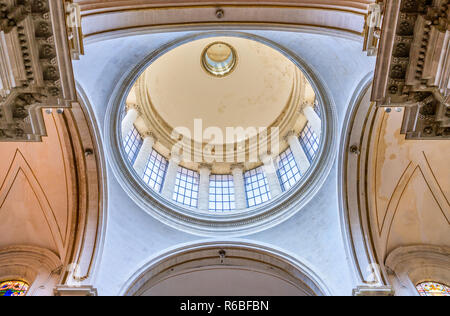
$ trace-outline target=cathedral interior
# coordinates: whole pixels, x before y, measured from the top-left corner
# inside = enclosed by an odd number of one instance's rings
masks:
[[[83,0],[0,0],[0,289],[0,296],[382,296],[450,296],[450,0],[441,0]]]

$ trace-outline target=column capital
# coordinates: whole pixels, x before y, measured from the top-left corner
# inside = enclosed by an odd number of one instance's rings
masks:
[[[199,169],[199,171],[206,170],[210,172],[212,171],[212,165],[207,163],[200,163],[198,167]]]
[[[302,113],[305,108],[309,107],[313,108],[314,106],[314,104],[309,102],[303,102],[300,108],[300,111],[298,112]]]
[[[260,159],[265,165],[267,164],[272,164],[276,157],[270,152],[268,152],[266,153],[260,154]]]
[[[285,134],[284,139],[287,142],[289,142],[289,138],[293,136],[297,137],[297,132],[296,134],[295,130],[290,130]]]
[[[138,116],[142,114],[141,113],[138,105],[134,104],[132,106],[128,105],[127,104],[126,110],[127,108],[127,113],[130,112],[136,112],[136,113]]]
[[[153,139],[154,142],[158,141],[157,140],[157,138],[154,132],[150,131],[147,131],[143,134],[144,138],[148,138],[148,137]]]
[[[135,103],[126,103],[125,107],[126,109],[126,111],[128,111],[132,109],[135,109],[136,105]]]
[[[139,116],[143,114],[142,106],[141,106],[138,104],[134,104],[134,109],[138,112]]]
[[[245,167],[244,163],[235,163],[230,166],[231,173],[232,172],[236,170],[240,170],[242,172],[244,171]]]
[[[177,164],[180,164],[182,160],[182,155],[178,153],[174,152],[173,151],[170,155],[170,157],[169,161],[171,161]]]

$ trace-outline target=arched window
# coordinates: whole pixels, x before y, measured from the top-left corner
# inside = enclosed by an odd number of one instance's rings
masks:
[[[318,151],[319,147],[319,142],[320,142],[319,138],[313,130],[309,122],[308,122],[301,134],[299,139],[301,144],[308,159],[311,163],[313,161]]]
[[[25,296],[29,288],[28,284],[22,281],[12,280],[14,281],[5,281],[0,283],[0,297],[3,296]]]
[[[264,203],[270,200],[271,196],[266,176],[262,167],[259,167],[245,172],[244,177],[247,200],[248,207],[256,206]]]
[[[283,191],[287,191],[296,183],[301,179],[302,175],[299,169],[295,160],[292,152],[290,148],[289,148],[279,156],[278,163],[278,174],[279,178]]]
[[[129,161],[133,164],[137,157],[139,150],[142,145],[143,141],[139,133],[135,127],[133,127],[133,128],[129,133],[124,140],[124,146],[127,157]]]
[[[161,155],[157,151],[153,149],[149,157],[143,177],[144,182],[151,188],[155,191],[159,193],[161,192],[164,180],[168,165],[168,161]]]
[[[196,208],[198,204],[199,181],[200,177],[198,172],[181,167],[179,167],[176,179],[175,187],[173,196],[173,200],[181,204],[192,207]]]
[[[218,212],[222,211],[230,211],[235,209],[235,197],[233,175],[210,175],[209,210]]]
[[[418,291],[421,296],[450,296],[450,289],[448,286],[435,282],[424,282],[422,283],[421,283],[416,286]]]

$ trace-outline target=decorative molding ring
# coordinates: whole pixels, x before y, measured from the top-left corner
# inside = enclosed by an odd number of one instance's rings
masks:
[[[105,143],[111,167],[119,183],[134,202],[145,211],[169,226],[194,234],[202,236],[240,236],[258,232],[276,225],[291,217],[305,206],[321,188],[327,177],[334,162],[338,140],[338,129],[336,107],[330,93],[325,84],[312,68],[303,60],[292,52],[274,42],[259,36],[238,32],[217,31],[186,36],[160,48],[134,67],[119,80],[111,96],[106,113],[105,136]],[[296,184],[291,190],[259,207],[243,212],[232,212],[225,214],[216,214],[188,209],[164,198],[150,189],[141,181],[128,162],[124,160],[125,155],[120,136],[120,110],[133,84],[150,63],[172,49],[183,44],[197,39],[206,38],[216,36],[233,36],[246,38],[261,42],[279,51],[292,61],[304,74],[309,81],[315,92],[323,113],[323,137],[319,151],[319,158],[315,160],[303,179]]]

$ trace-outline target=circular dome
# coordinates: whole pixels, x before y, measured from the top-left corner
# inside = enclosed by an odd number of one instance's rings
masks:
[[[319,170],[331,168],[332,160],[331,154],[321,157],[329,144],[327,122],[329,114],[322,105],[324,99],[311,84],[311,73],[305,74],[300,61],[272,43],[268,44],[259,38],[246,36],[202,36],[188,38],[173,44],[170,48],[151,56],[132,72],[140,75],[129,75],[126,92],[118,87],[114,105],[122,108],[117,117],[119,137],[116,145],[112,145],[113,151],[119,146],[122,162],[114,160],[115,172],[126,180],[123,184],[134,200],[150,213],[169,225],[202,235],[237,235],[271,226],[299,210],[317,189],[314,184],[325,179]],[[232,71],[218,80],[213,74],[205,71],[205,63],[222,70],[232,65]]]
[[[226,43],[222,42],[215,42],[206,47],[202,55],[202,64],[208,73],[218,77],[222,77],[230,73],[234,68],[236,66],[237,58],[236,52],[233,47]]]
[[[283,132],[292,126],[301,99],[299,87],[301,79],[306,82],[299,69],[287,58],[277,50],[258,42],[236,37],[217,37],[197,40],[178,46],[155,60],[142,74],[135,86],[136,101],[140,106],[146,123],[158,136],[158,140],[168,148],[174,146],[176,142],[172,136],[174,130],[178,131],[186,141],[196,142],[196,147],[204,146],[208,143],[219,145],[231,145],[237,142],[248,141],[259,136],[259,130],[269,129],[276,126]],[[232,74],[219,80],[207,73],[199,63],[199,58],[208,52],[217,60],[226,56],[227,51],[226,47],[239,54],[239,62]],[[195,137],[197,129],[208,130],[220,130],[222,136],[209,139]],[[226,135],[229,128],[254,129],[258,132],[243,133],[227,139]],[[308,98],[313,102],[315,93],[311,92]],[[248,142],[243,150],[250,151]]]

